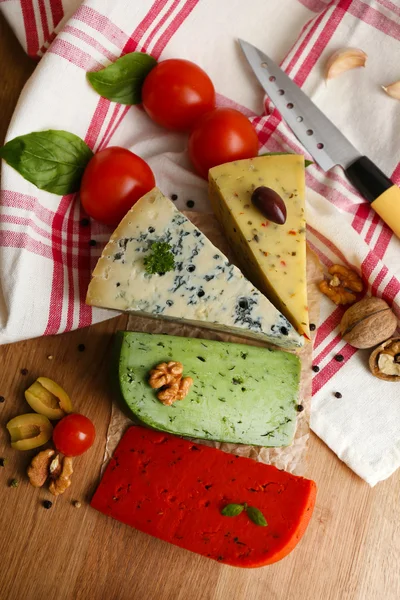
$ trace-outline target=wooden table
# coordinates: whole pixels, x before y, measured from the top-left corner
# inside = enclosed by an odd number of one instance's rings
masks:
[[[122,316],[96,326],[57,337],[43,338],[0,347],[0,393],[6,400],[0,407],[0,456],[8,458],[6,466],[0,469],[0,600],[278,600],[398,600],[400,596],[400,477],[399,472],[372,490],[346,467],[317,437],[311,436],[308,475],[316,481],[319,489],[315,513],[304,539],[291,555],[278,564],[258,570],[241,570],[215,563],[147,536],[103,516],[90,508],[88,502],[98,481],[111,402],[107,381],[110,342],[113,331],[125,327],[126,317]],[[41,506],[44,499],[54,500],[46,490],[31,488],[24,474],[32,453],[18,453],[10,448],[5,424],[11,417],[28,410],[22,391],[39,375],[49,375],[70,392],[77,407],[95,422],[97,433],[96,443],[90,452],[76,460],[76,473],[70,490],[54,502],[50,511]],[[0,136],[2,140],[20,90],[34,66],[19,47],[4,23],[0,18],[0,105],[1,111]],[[18,488],[7,487],[9,480],[14,477],[21,481]],[[81,508],[75,508],[71,502],[76,499],[82,502]],[[85,344],[85,352],[78,351],[78,344]],[[28,375],[21,375],[21,369],[28,369]]]

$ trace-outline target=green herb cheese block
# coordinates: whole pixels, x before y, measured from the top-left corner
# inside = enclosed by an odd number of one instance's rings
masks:
[[[136,418],[153,428],[184,436],[227,442],[275,447],[286,446],[292,442],[295,430],[300,379],[300,361],[298,357],[287,352],[233,343],[227,343],[200,339],[131,332],[118,332],[117,339],[119,385],[124,402]],[[183,377],[191,376],[194,382],[186,398],[169,406],[162,404],[157,398],[157,390],[152,389],[148,383],[150,370],[160,362],[180,361],[184,366]]]

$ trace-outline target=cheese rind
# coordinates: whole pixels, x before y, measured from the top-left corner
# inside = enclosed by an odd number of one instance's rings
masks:
[[[93,272],[93,277],[88,289],[87,303],[95,306],[131,312],[145,316],[185,321],[200,326],[219,330],[272,343],[285,348],[293,349],[301,347],[304,341],[288,321],[242,274],[177,208],[156,187],[136,203],[112,235]],[[152,244],[158,241],[167,242],[171,247],[175,262],[175,269],[162,275],[150,275],[145,271],[144,259],[151,251]]]
[[[292,353],[241,344],[172,336],[133,332],[118,332],[115,345],[119,354],[118,369],[119,385],[123,400],[134,416],[149,426],[179,435],[225,442],[272,447],[288,446],[292,443],[296,425],[297,407],[299,401],[300,359]],[[193,383],[187,396],[171,406],[166,406],[157,399],[157,393],[149,386],[149,372],[158,364],[171,361],[182,362],[185,376],[192,377]]]
[[[268,296],[271,300],[296,328],[301,333],[309,337],[309,323],[307,301],[306,262],[305,178],[304,156],[295,155],[280,155],[278,156],[263,156],[229,163],[212,168],[209,173],[209,196],[215,213],[238,259],[239,264],[258,289]],[[287,218],[285,224],[281,225],[268,221],[251,202],[252,191],[259,186],[266,186],[276,191],[284,201],[287,209]]]

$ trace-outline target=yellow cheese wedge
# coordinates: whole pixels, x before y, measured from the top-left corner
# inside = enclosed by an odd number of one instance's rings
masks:
[[[228,163],[212,168],[209,172],[209,195],[214,211],[222,226],[242,269],[255,286],[269,298],[297,329],[299,333],[309,337],[309,323],[307,301],[306,270],[305,172],[304,157],[299,155],[289,155],[264,156]],[[287,218],[285,224],[281,225],[268,221],[252,203],[251,198],[253,190],[260,186],[266,186],[276,191],[284,201],[287,209]]]

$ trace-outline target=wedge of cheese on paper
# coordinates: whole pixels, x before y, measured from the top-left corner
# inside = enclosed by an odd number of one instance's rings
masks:
[[[315,482],[248,458],[237,456],[165,433],[132,425],[125,433],[108,465],[91,502],[91,507],[140,531],[222,563],[245,568],[261,567],[281,560],[293,550],[307,529],[315,504],[317,490]],[[251,521],[246,510],[234,517],[223,516],[222,511],[230,503],[241,503],[256,507],[266,519],[267,526],[258,526]],[[180,560],[178,553],[173,560]]]
[[[261,340],[289,349],[301,348],[304,339],[287,320],[198,229],[181,213],[175,208],[173,203],[156,188],[138,201],[124,218],[112,236],[94,270],[87,294],[87,303],[91,305],[153,317],[185,321],[192,324]],[[162,275],[147,273],[144,260],[151,252],[153,242],[168,242],[174,255],[175,269]]]
[[[239,265],[252,282],[271,300],[296,328],[298,332],[309,337],[309,322],[307,302],[306,262],[305,178],[304,156],[287,154],[288,155],[272,155],[237,161],[212,168],[209,173],[209,195],[215,213],[237,257]],[[276,191],[284,201],[287,209],[287,218],[285,224],[281,225],[268,221],[251,202],[252,191],[260,186],[266,186]]]
[[[118,358],[115,377],[118,381],[121,398],[134,417],[150,427],[183,436],[233,443],[271,447],[287,446],[292,443],[296,427],[301,365],[299,357],[292,353],[249,345],[174,336],[133,332],[119,332],[116,337],[115,354]],[[193,385],[184,399],[168,407],[159,401],[155,392],[149,385],[149,373],[154,366],[171,360],[178,361],[184,365],[184,376],[193,378]]]

